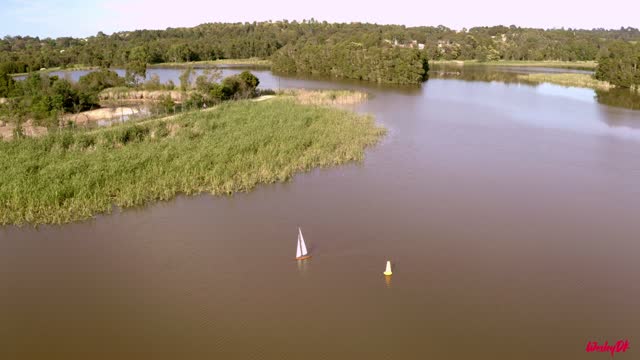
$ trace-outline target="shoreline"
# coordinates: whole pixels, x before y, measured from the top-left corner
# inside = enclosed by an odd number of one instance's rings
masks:
[[[53,72],[64,71],[72,71],[93,70],[97,70],[101,68],[98,66],[92,66],[84,65],[78,64],[80,65],[72,65],[68,67],[59,67],[45,68],[29,72],[15,73],[10,74],[11,78],[12,77],[26,76],[33,72],[45,74]]]
[[[271,67],[271,61],[267,59],[253,58],[249,58],[247,59],[230,59],[208,60],[202,61],[180,62],[169,62],[150,64],[149,63],[148,68],[184,68],[189,67],[198,68],[219,67],[220,65],[225,66],[252,67],[263,67],[267,68]]]
[[[271,68],[271,61],[267,59],[253,58],[249,58],[247,59],[225,59],[200,61],[182,62],[170,62],[147,64],[147,68],[185,68],[191,66],[194,68],[202,68],[226,66],[249,67],[260,67]],[[80,64],[76,64],[65,67],[57,67],[45,68],[29,72],[13,73],[9,75],[12,77],[16,77],[25,76],[33,72],[47,74],[45,73],[57,72],[91,70],[97,70],[101,68],[100,66],[93,66]],[[124,69],[124,65],[119,66],[115,66],[108,68],[111,70]]]
[[[601,90],[608,91],[617,87],[605,81],[601,81],[594,78],[590,75],[584,74],[562,73],[553,74],[539,73],[535,73],[533,74],[518,74],[517,78],[522,81],[535,84],[548,83],[562,86],[583,88],[587,88],[595,90]]]

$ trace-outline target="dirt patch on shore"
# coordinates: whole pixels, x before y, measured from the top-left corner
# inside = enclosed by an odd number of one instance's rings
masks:
[[[48,133],[48,128],[34,125],[32,120],[29,120],[21,125],[23,135],[30,137],[37,137],[42,136]],[[14,136],[14,131],[16,128],[16,124],[0,121],[0,140],[12,140]]]
[[[103,120],[121,119],[123,118],[127,119],[132,116],[142,115],[146,113],[145,109],[141,107],[113,107],[111,108],[102,108],[83,112],[76,114],[68,114],[63,117],[63,121],[66,122],[71,121],[79,125],[83,125],[92,122]]]

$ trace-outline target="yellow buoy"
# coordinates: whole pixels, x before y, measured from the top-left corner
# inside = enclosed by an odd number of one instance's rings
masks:
[[[392,275],[391,265],[390,261],[387,261],[386,266],[386,268],[383,274],[388,276]]]

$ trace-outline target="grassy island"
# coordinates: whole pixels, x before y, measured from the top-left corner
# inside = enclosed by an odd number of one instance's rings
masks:
[[[540,61],[518,60],[504,60],[488,61],[466,60],[434,60],[429,63],[437,65],[447,65],[470,66],[496,66],[519,67],[535,67],[558,68],[570,69],[589,70],[595,70],[598,65],[596,61],[572,61],[550,60]]]
[[[564,86],[589,88],[603,90],[608,90],[614,86],[605,81],[596,80],[592,75],[587,74],[569,73],[533,73],[531,74],[519,74],[518,78],[523,81],[535,83],[541,83],[545,82]]]
[[[168,200],[181,193],[194,194],[206,192],[214,194],[228,194],[252,190],[257,184],[287,181],[296,173],[315,168],[362,160],[366,146],[376,143],[385,132],[371,117],[322,105],[306,105],[296,100],[295,93],[270,98],[266,101],[241,101],[224,103],[208,110],[88,131],[64,130],[52,133],[40,138],[24,138],[0,143],[0,224],[57,224],[90,218],[97,213],[109,213],[114,205],[123,208],[137,206],[158,200]]]

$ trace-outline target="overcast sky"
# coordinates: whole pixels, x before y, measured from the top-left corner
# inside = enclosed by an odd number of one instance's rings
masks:
[[[99,30],[108,34],[117,31],[193,26],[207,22],[236,22],[274,20],[298,20],[314,18],[319,21],[340,22],[368,22],[382,24],[401,24],[409,26],[428,25],[435,26],[440,24],[456,29],[467,27],[491,25],[516,25],[526,27],[557,28],[617,28],[629,26],[640,28],[640,0],[612,0],[595,2],[591,0],[561,0],[513,1],[495,0],[414,1],[402,0],[383,1],[337,0],[250,0],[230,1],[208,0],[182,0],[167,2],[158,0],[0,0],[0,35],[28,35],[44,37],[75,36],[80,37],[95,35]]]

